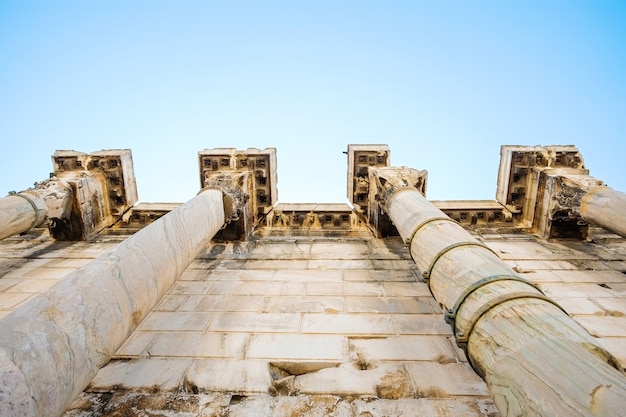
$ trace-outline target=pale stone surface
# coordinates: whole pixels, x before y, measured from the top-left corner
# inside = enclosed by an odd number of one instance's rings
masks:
[[[209,392],[213,391],[224,392],[266,393],[271,383],[271,379],[267,362],[263,361],[248,360],[244,361],[236,360],[194,360],[186,374],[186,384],[195,387],[194,392]]]
[[[331,395],[314,396],[310,395],[286,396],[276,397],[261,393],[244,396],[237,394],[223,394],[219,393],[195,394],[184,392],[174,394],[122,392],[111,396],[98,393],[82,394],[65,416],[68,417],[83,417],[95,415],[110,416],[119,416],[122,412],[135,413],[140,403],[143,410],[155,410],[153,415],[162,415],[163,404],[167,404],[166,417],[202,417],[227,415],[231,417],[253,417],[266,416],[289,417],[296,416],[319,417],[378,417],[401,416],[430,417],[496,417],[498,413],[491,401],[474,397],[432,398],[385,400],[368,397],[352,399]]]
[[[354,337],[349,338],[350,357],[355,361],[365,359],[372,361],[432,361],[438,363],[450,363],[460,361],[453,347],[447,337],[439,336],[411,335],[413,336],[369,337],[362,338]]]
[[[43,267],[26,267],[14,270],[6,274],[6,278],[22,278],[45,279],[52,279],[57,280],[62,278],[66,276],[78,268],[63,268],[54,266],[56,267],[41,268]]]
[[[123,358],[140,356],[145,353],[147,355],[147,350],[159,333],[155,332],[141,332],[137,331],[132,333],[129,337],[117,351],[114,357]]]
[[[6,290],[7,293],[17,292],[28,293],[40,293],[45,291],[56,283],[56,280],[42,279],[23,279],[18,283],[14,285]]]
[[[275,281],[304,282],[341,282],[343,279],[342,270],[301,270],[297,271],[289,270],[278,270],[273,277],[274,282]]]
[[[607,337],[599,338],[598,342],[602,345],[617,359],[622,370],[626,372],[626,335],[619,337]]]
[[[96,391],[110,390],[114,387],[130,389],[155,389],[167,391],[177,389],[183,382],[183,378],[187,369],[189,368],[191,360],[185,359],[176,359],[154,358],[155,359],[145,360],[140,359],[129,361],[113,361],[99,371],[90,384],[89,389]]]
[[[211,313],[197,312],[164,312],[156,311],[150,313],[137,329],[141,331],[156,331],[161,330],[184,331],[199,331],[204,330],[213,316]]]
[[[345,303],[343,298],[339,297],[305,296],[278,296],[276,297],[266,297],[261,312],[266,313],[337,313],[344,312],[344,304],[351,300],[355,297],[348,298]],[[366,300],[375,299],[372,297],[367,297]],[[348,304],[348,310],[351,311],[349,306]]]
[[[0,320],[0,380],[11,380],[12,384],[0,390],[0,414],[28,415],[39,416],[60,415],[122,344],[137,324],[153,307],[222,225],[224,220],[221,191],[208,190],[131,237],[112,250],[66,277],[47,291]]]
[[[626,299],[615,297],[617,298],[596,298],[593,302],[601,307],[605,314],[618,317],[622,316],[626,316]],[[626,334],[626,328],[625,330],[625,336]]]
[[[369,364],[347,363],[335,367],[323,369],[316,372],[295,377],[295,392],[306,394],[331,395],[369,395],[384,398],[387,394],[393,399],[413,397],[414,393],[407,374],[401,365],[388,363],[373,365]]]
[[[416,387],[418,397],[440,397],[468,395],[487,396],[488,392],[487,387],[483,384],[481,379],[467,363],[446,363],[424,362],[414,362],[406,365],[406,368]]]
[[[395,330],[392,322],[391,315],[381,314],[370,314],[366,313],[356,314],[303,314],[302,323],[302,333],[330,334],[365,335],[390,334],[394,334]]]
[[[453,335],[449,325],[446,324],[442,316],[431,317],[431,315],[419,314],[410,315],[398,314],[394,314],[393,318],[398,330],[399,334],[407,334],[417,335],[422,334],[445,335]]]
[[[37,193],[31,192],[27,192],[16,195],[10,195],[0,199],[0,239],[20,233],[25,232],[32,228],[37,226],[43,222],[48,214],[48,209],[44,200]]]
[[[250,341],[246,355],[247,357],[252,358],[273,360],[326,361],[335,361],[340,362],[345,361],[347,353],[347,341],[344,335],[316,335],[294,334],[257,334],[253,335]]]
[[[7,291],[7,292],[0,293],[0,309],[3,309],[11,311],[27,300],[33,297],[33,293],[27,293],[11,292]]]
[[[175,357],[216,358],[243,359],[246,352],[247,346],[250,336],[242,333],[224,333],[178,332],[159,334],[146,350],[148,356]]]
[[[356,296],[383,296],[384,294],[383,286],[381,284],[368,282],[369,283],[359,283],[346,282],[342,283],[308,283],[306,286],[306,295],[333,295]]]
[[[602,315],[606,313],[599,305],[600,299],[593,300],[587,297],[573,298],[572,297],[564,298],[552,297],[553,300],[564,309],[569,314],[575,317],[578,315],[594,315],[598,314]]]
[[[604,298],[613,298],[617,296],[616,292],[608,288],[603,287],[599,285],[590,283],[571,283],[567,284],[563,283],[540,283],[539,288],[547,295],[551,297],[562,298],[579,298],[583,297]]]
[[[208,329],[212,331],[251,332],[298,332],[300,328],[301,315],[294,313],[264,313],[260,314],[256,313],[240,312],[227,312],[223,313],[217,313],[210,324]]]
[[[203,312],[219,311],[223,312],[246,311],[254,312],[259,311],[266,298],[259,295],[187,295],[178,305],[178,311],[196,311]],[[172,299],[172,305],[177,303]],[[177,310],[174,307],[172,311]]]
[[[558,260],[545,261],[525,260],[518,260],[512,259],[505,262],[515,270],[526,271],[556,270],[576,270],[579,268],[571,262]]]
[[[598,337],[603,337],[626,336],[626,317],[622,316],[618,317],[610,316],[574,316],[575,320],[593,336]]]

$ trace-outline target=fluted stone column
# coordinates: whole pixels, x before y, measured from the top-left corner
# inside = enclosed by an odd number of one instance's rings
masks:
[[[17,234],[25,232],[40,225],[47,217],[48,210],[44,200],[36,194],[27,192],[21,192],[21,193],[8,196],[0,199],[0,239]]]
[[[0,320],[0,416],[57,416],[62,414],[77,395],[81,393],[98,371],[105,364],[138,324],[225,223],[222,192],[215,189],[208,189],[135,234],[113,249],[66,277],[52,288]]]
[[[556,305],[546,298],[535,286],[518,275],[493,252],[425,199],[417,189],[406,184],[393,168],[370,168],[370,187],[373,181],[377,184],[376,195],[400,234],[410,246],[410,252],[420,270],[428,277],[431,290],[435,298],[447,311],[447,320],[452,324],[457,342],[465,348],[472,366],[485,380],[502,416],[622,416],[626,407],[626,377],[614,367],[614,359],[594,339]]]
[[[626,194],[605,186],[601,186],[590,190],[582,197],[580,210],[582,218],[586,221],[600,226],[623,237],[626,237]]]

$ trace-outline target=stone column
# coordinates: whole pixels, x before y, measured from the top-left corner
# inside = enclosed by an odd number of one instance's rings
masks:
[[[434,297],[447,310],[446,319],[452,326],[458,344],[465,349],[471,364],[487,383],[497,406],[503,416],[622,416],[626,407],[626,377],[616,368],[614,359],[586,332],[536,287],[517,274],[494,253],[425,199],[418,190],[403,179],[397,168],[369,168],[370,187],[375,186],[374,194],[402,237],[410,246],[410,252],[417,265],[427,278]]]
[[[40,225],[46,219],[48,212],[47,207],[43,199],[36,194],[25,192],[20,192],[22,193],[10,195],[4,198],[0,199],[0,239],[17,234],[25,232]]]
[[[601,226],[605,229],[626,238],[626,194],[605,186],[601,186],[590,190],[582,197],[580,210],[582,218],[587,222]]]
[[[0,320],[0,416],[57,416],[62,414],[75,397],[79,395],[139,323],[222,226],[225,222],[222,190],[208,189],[135,234],[110,251],[69,275],[47,291]]]

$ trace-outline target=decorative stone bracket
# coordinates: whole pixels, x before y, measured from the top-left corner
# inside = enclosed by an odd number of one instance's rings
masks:
[[[231,148],[215,148],[199,151],[199,164],[201,187],[219,189],[223,192],[226,223],[220,232],[214,238],[218,240],[237,240],[246,239],[260,220],[268,214],[277,201],[276,174],[276,148],[267,148],[262,150],[250,148],[244,151]]]
[[[59,187],[61,182],[72,188],[71,211],[58,197],[58,193],[53,192],[51,187],[46,187],[52,192],[47,192],[45,198],[49,208],[55,209],[49,215],[50,223],[49,227],[51,235],[58,240],[82,240],[91,237],[103,229],[112,225],[129,209],[138,201],[131,150],[124,150],[103,150],[88,154],[74,151],[56,151],[52,157],[54,168],[50,181]]]
[[[575,146],[502,146],[497,191],[497,200],[511,211],[517,224],[544,238],[573,238],[586,239],[588,232],[588,223],[593,223],[619,234],[625,235],[626,225],[622,226],[623,219],[626,214],[626,195],[610,189],[600,180],[589,176],[589,171],[585,169],[582,156]]]
[[[13,193],[0,201],[0,216],[4,219],[0,238],[27,231],[47,221],[51,236],[59,240],[82,240],[90,238],[104,228],[112,225],[131,207],[137,202],[137,194],[131,154],[130,150],[105,150],[89,154],[73,151],[56,151],[52,158],[54,166],[54,172],[50,174],[50,179],[35,184],[34,188],[17,193]]]

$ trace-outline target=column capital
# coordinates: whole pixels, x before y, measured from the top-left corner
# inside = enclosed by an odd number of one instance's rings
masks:
[[[370,188],[370,196],[383,207],[386,208],[390,196],[396,192],[404,188],[414,188],[424,196],[426,193],[427,178],[428,174],[426,170],[421,170],[405,167],[372,167],[368,168]]]
[[[506,146],[501,147],[501,156],[496,197],[498,201],[511,211],[517,224],[543,237],[587,238],[588,225],[581,216],[581,199],[592,189],[603,185],[602,181],[589,176],[589,172],[585,167],[582,155],[575,146]]]
[[[277,201],[277,191],[276,152],[275,148],[238,150],[234,148],[214,148],[202,150],[198,153],[201,188],[216,188],[222,190],[224,197],[224,207],[227,220],[226,226],[216,235],[215,239],[233,240],[246,239],[260,220],[268,214]]]
[[[49,227],[51,235],[58,240],[80,240],[89,238],[103,229],[112,225],[138,201],[137,190],[131,151],[127,149],[114,149],[94,152],[89,154],[70,150],[57,150],[52,156],[54,172],[50,174],[50,180],[39,183],[40,195],[45,195],[44,199],[51,209],[49,216],[51,222]],[[55,190],[70,189],[71,204],[64,200],[58,200]]]

